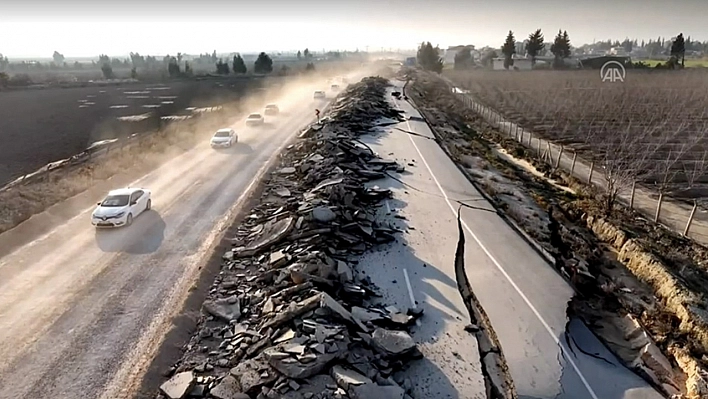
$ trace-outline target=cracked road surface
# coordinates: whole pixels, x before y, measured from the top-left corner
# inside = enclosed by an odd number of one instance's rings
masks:
[[[660,399],[660,395],[643,380],[623,366],[580,321],[575,320],[567,325],[566,306],[573,293],[567,284],[535,250],[494,212],[461,208],[466,243],[465,258],[468,277],[499,338],[520,399]],[[426,382],[424,397],[481,398],[472,381],[454,373],[455,366],[461,359],[476,370],[476,361],[465,358],[473,354],[474,337],[468,333],[468,344],[461,340],[460,327],[470,318],[459,310],[461,306],[456,286],[453,262],[458,235],[456,216],[459,199],[472,206],[493,209],[432,139],[433,133],[409,102],[392,100],[411,120],[394,126],[423,136],[412,135],[390,128],[385,133],[364,139],[374,150],[407,166],[402,178],[406,186],[392,179],[376,183],[380,187],[393,189],[395,197],[389,206],[397,213],[406,217],[405,224],[416,228],[405,235],[406,246],[397,255],[383,254],[369,262],[375,265],[371,272],[384,271],[391,274],[389,279],[377,278],[387,296],[398,298],[398,306],[410,306],[410,300],[418,300],[427,313],[415,338],[423,343],[420,349],[425,353],[428,346],[436,349],[435,338],[452,342],[456,345],[439,352],[427,365],[428,375],[438,381],[433,391]],[[402,82],[394,81],[397,91],[402,90]],[[586,355],[583,351],[604,359]]]
[[[205,143],[170,161],[132,184],[153,190],[153,209],[136,218],[132,226],[122,229],[97,231],[91,226],[89,216],[94,207],[87,208],[66,223],[0,259],[0,398],[54,399],[130,397],[166,331],[171,327],[170,319],[177,311],[199,273],[200,266],[205,256],[209,256],[211,245],[243,194],[248,191],[273,155],[299,130],[314,120],[314,108],[323,108],[324,104],[311,102],[314,88],[308,86],[280,101],[285,114],[268,119],[272,124],[262,128],[245,129],[241,122],[234,126],[239,135],[239,142],[231,149],[213,150]]]

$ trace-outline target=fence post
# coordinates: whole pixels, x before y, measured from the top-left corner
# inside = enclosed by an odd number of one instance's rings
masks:
[[[549,141],[547,141],[547,150],[546,150],[548,154],[549,164],[551,166],[553,166],[553,159],[552,152],[552,148]]]
[[[557,169],[560,167],[561,159],[564,150],[564,146],[561,145],[557,160],[556,162],[555,169]]]
[[[595,162],[593,161],[592,161],[590,166],[590,170],[587,183],[590,184],[592,184],[592,177],[594,170],[594,166]]]
[[[532,140],[533,136],[532,131],[529,131],[528,146],[528,147],[532,148]]]
[[[692,209],[686,225],[683,234],[683,236],[687,236],[694,217],[695,212],[697,208],[697,203],[694,199],[693,207]]]
[[[540,159],[541,155],[541,141],[540,137],[538,138],[537,139],[537,155]]]
[[[570,175],[572,176],[574,172],[574,168],[576,163],[577,156],[577,152],[575,151],[573,151],[573,157],[571,166],[570,171]]]
[[[630,209],[633,209],[633,205],[635,196],[635,193],[636,181],[633,181],[632,183],[630,199],[630,203],[629,205]]]
[[[654,221],[656,223],[660,222],[659,221],[660,214],[663,201],[663,192],[660,192],[659,194],[659,198],[657,204]]]

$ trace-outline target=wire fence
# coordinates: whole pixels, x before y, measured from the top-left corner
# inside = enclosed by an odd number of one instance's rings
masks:
[[[463,102],[464,106],[479,115],[492,127],[528,148],[540,161],[548,163],[551,168],[563,170],[586,184],[591,184],[603,190],[608,190],[603,168],[591,160],[584,158],[574,149],[551,142],[509,120],[492,108],[478,101],[466,91],[455,87],[452,82],[446,81],[451,91]],[[663,193],[634,183],[631,187],[620,191],[617,198],[620,202],[644,215],[647,219],[663,225],[684,236],[688,236],[703,244],[708,244],[708,216],[697,204],[666,198]]]

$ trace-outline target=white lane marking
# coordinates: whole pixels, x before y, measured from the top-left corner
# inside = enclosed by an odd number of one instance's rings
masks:
[[[385,204],[387,212],[387,214],[390,214],[391,212],[391,210],[388,200],[385,200]]]
[[[560,341],[535,307],[499,263],[463,220],[462,225],[468,232],[487,256],[508,281],[529,307],[544,327],[547,332],[561,350],[570,364],[577,374],[593,399],[599,399],[577,366]],[[445,200],[453,214],[456,215],[457,211],[450,201],[447,195],[413,139],[411,135],[406,135],[415,148],[420,157]],[[413,131],[408,120],[406,122],[409,131]]]
[[[412,288],[409,277],[407,271],[404,267],[403,271],[408,291],[409,296],[411,303],[411,307],[415,308],[416,307],[417,307]]]

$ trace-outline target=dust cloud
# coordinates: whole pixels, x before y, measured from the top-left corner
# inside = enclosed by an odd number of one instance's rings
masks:
[[[178,156],[185,156],[185,162],[201,162],[213,155],[207,141],[217,129],[231,126],[238,133],[251,129],[244,126],[244,118],[251,112],[263,113],[265,105],[275,102],[281,110],[282,115],[275,127],[296,130],[301,127],[283,125],[295,112],[311,112],[314,119],[315,108],[320,108],[324,105],[314,101],[312,95],[315,90],[325,90],[329,99],[336,95],[329,90],[329,79],[344,76],[351,83],[377,71],[375,66],[357,63],[338,68],[333,67],[323,68],[308,75],[279,78],[266,78],[267,87],[246,94],[238,100],[222,103],[218,95],[211,100],[205,97],[199,101],[201,105],[222,106],[221,111],[177,122],[168,123],[158,130],[138,135],[129,140],[123,140],[124,145],[109,149],[107,153],[95,157],[84,163],[52,171],[29,184],[21,185],[0,193],[0,256],[10,253],[15,249],[50,231],[54,227],[91,210],[96,202],[110,189],[128,185],[149,173],[159,169],[161,179],[180,179],[182,170],[167,170],[163,165]],[[116,133],[107,129],[102,132],[97,132],[99,137],[111,137]],[[302,106],[309,101],[312,106]],[[342,91],[346,85],[340,84]]]

